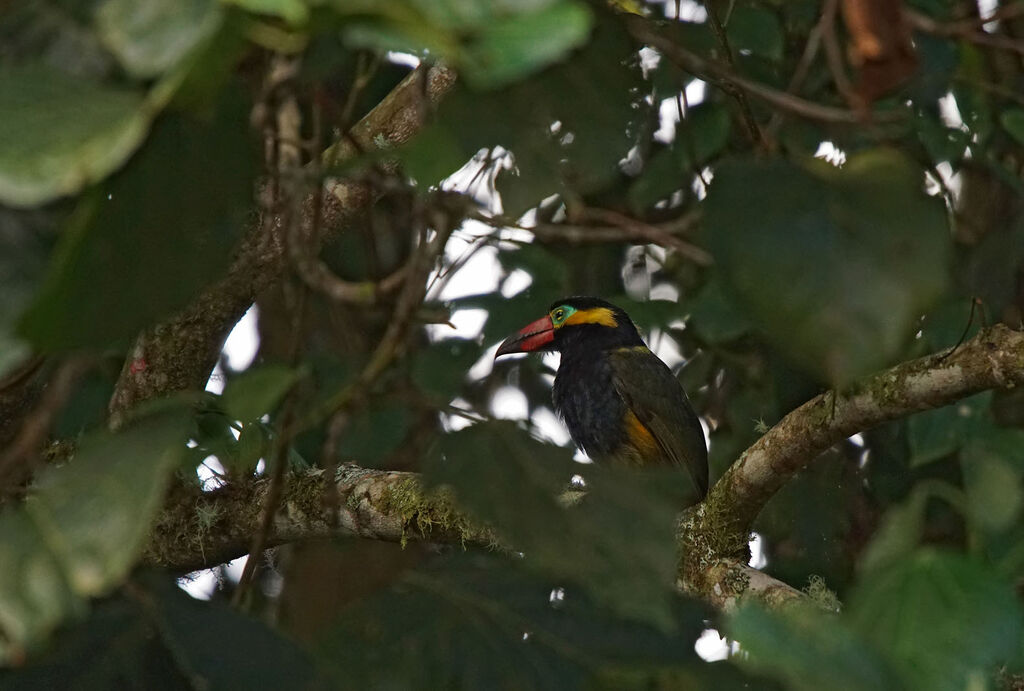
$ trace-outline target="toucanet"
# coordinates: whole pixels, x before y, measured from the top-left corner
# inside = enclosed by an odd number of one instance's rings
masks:
[[[495,357],[511,353],[557,350],[562,356],[553,387],[553,406],[565,423],[575,443],[596,462],[611,462],[636,466],[673,465],[685,471],[699,497],[706,496],[708,489],[707,447],[700,422],[680,384],[667,365],[648,349],[628,315],[618,307],[595,297],[570,297],[555,302],[545,316],[527,325],[500,345]]]

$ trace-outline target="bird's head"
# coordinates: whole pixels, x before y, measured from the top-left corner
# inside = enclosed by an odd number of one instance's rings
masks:
[[[578,296],[565,298],[554,302],[546,315],[524,327],[503,342],[497,350],[495,357],[512,353],[540,351],[564,351],[569,348],[583,347],[603,349],[644,344],[632,321],[623,310],[599,298]]]

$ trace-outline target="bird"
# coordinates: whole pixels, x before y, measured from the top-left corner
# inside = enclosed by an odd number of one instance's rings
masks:
[[[546,315],[529,324],[500,344],[494,358],[513,353],[556,351],[562,355],[552,390],[553,404],[575,443],[594,461],[639,467],[675,466],[685,470],[700,500],[708,493],[707,447],[700,422],[682,387],[668,366],[647,347],[629,316],[622,309],[602,299],[588,296],[574,296],[555,301]]]

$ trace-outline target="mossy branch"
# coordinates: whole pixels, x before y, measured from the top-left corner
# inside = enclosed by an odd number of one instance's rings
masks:
[[[291,475],[267,537],[267,546],[318,538],[356,537],[404,543],[410,540],[423,540],[438,543],[476,544],[489,547],[497,545],[497,538],[488,528],[475,525],[457,509],[450,494],[442,489],[425,492],[416,473],[367,469],[348,464],[338,467],[334,482],[335,502],[324,502],[328,479],[325,473],[317,470]],[[270,481],[261,479],[248,483],[233,483],[214,491],[174,492],[154,527],[142,562],[177,572],[184,572],[213,566],[247,554],[252,535],[258,528],[265,494],[269,491]]]
[[[323,472],[315,471],[292,475],[268,536],[268,546],[309,539],[355,537],[395,542],[424,541],[493,548],[502,546],[497,535],[487,527],[475,523],[459,510],[450,493],[442,488],[424,491],[419,474],[368,469],[349,464],[339,467],[334,483],[338,501],[332,503],[323,501],[328,478]],[[252,533],[259,526],[261,505],[270,483],[261,479],[246,485],[233,484],[212,492],[176,493],[155,526],[142,562],[181,573],[211,567],[246,554]],[[746,592],[774,605],[805,596],[801,592],[737,561],[709,559],[699,569],[681,574],[678,587],[721,608],[731,608]],[[569,507],[578,496],[568,492],[562,499]],[[685,539],[684,550],[694,548]]]
[[[951,353],[940,353],[902,364],[868,379],[843,394],[826,393],[796,409],[746,451],[715,486],[706,501],[689,512],[680,523],[679,588],[723,608],[729,608],[747,593],[776,606],[808,595],[745,565],[737,556],[745,548],[750,524],[766,501],[799,470],[837,441],[886,421],[947,404],[986,389],[1011,387],[1024,382],[1024,334],[998,325],[986,330]],[[499,543],[492,531],[469,520],[443,489],[424,494],[418,474],[369,469],[348,465],[340,467],[334,480],[337,502],[324,503],[326,477],[321,470],[292,476],[267,542],[271,545],[322,537],[359,537],[404,543],[413,540],[493,547]],[[171,501],[155,527],[144,561],[179,572],[216,565],[244,554],[259,519],[259,508],[268,485],[264,480],[242,485],[234,484],[213,492],[178,493]]]
[[[984,390],[1010,388],[1024,383],[1024,333],[998,324],[983,331],[951,352],[947,350],[901,364],[868,378],[844,392],[830,391],[816,397],[790,413],[743,453],[712,489],[693,528],[701,534],[719,536],[716,548],[721,550],[736,542],[736,535],[745,538],[754,520],[768,500],[799,471],[834,444],[854,434],[919,411],[941,407]],[[717,551],[718,556],[730,556],[728,551]]]

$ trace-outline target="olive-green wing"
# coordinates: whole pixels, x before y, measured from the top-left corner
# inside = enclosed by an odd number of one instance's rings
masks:
[[[618,393],[637,418],[652,434],[663,452],[671,461],[687,470],[702,498],[708,493],[707,449],[701,424],[678,381],[667,366],[646,347],[622,348],[611,353],[610,360],[613,372],[613,383]]]

